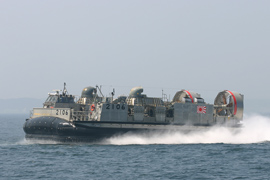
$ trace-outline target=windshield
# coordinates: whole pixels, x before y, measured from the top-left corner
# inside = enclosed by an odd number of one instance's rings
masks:
[[[55,95],[51,95],[47,98],[46,102],[57,102],[58,98],[59,97]]]

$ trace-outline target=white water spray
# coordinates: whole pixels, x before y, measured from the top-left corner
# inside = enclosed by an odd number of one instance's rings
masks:
[[[188,133],[174,132],[163,133],[145,134],[137,135],[127,134],[120,136],[114,137],[107,139],[105,143],[108,144],[124,145],[133,144],[186,144],[209,143],[217,143],[236,144],[240,144],[257,143],[261,142],[270,141],[270,118],[265,116],[257,115],[250,116],[245,116],[243,123],[243,127],[236,133],[224,127],[213,127],[206,131],[202,132],[192,132]]]

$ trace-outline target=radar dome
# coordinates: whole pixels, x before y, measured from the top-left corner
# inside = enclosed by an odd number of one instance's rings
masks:
[[[143,92],[143,88],[141,87],[135,87],[133,88],[132,88],[130,92],[129,97],[133,98],[142,97],[142,94],[141,93]]]
[[[90,86],[88,87],[87,87],[83,89],[81,94],[81,98],[93,98],[97,91],[96,88]]]

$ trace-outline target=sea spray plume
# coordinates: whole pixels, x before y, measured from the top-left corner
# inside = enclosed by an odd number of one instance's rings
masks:
[[[270,118],[265,116],[259,115],[250,115],[252,116],[247,116],[244,118],[243,125],[244,126],[240,133],[237,136],[237,140],[236,138],[237,143],[255,143],[267,141],[270,141]]]
[[[208,143],[215,143],[224,141],[224,140],[220,138],[219,134],[227,134],[231,133],[230,131],[225,128],[218,127],[216,128],[212,128],[206,131],[194,132],[185,133],[177,131],[169,131],[160,133],[156,132],[139,134],[130,134],[128,133],[120,136],[116,136],[108,139],[105,141],[109,144],[123,145],[134,144],[145,144],[143,145],[150,144],[187,144]]]
[[[119,136],[115,136],[111,138],[106,139],[105,143],[108,144],[124,145],[133,144],[186,144],[209,143],[217,143],[236,144],[240,144],[257,143],[266,141],[270,141],[270,118],[265,116],[257,115],[253,115],[244,118],[243,127],[237,130],[224,127],[220,127],[216,126],[209,129],[205,131],[185,133],[174,131],[156,133],[158,132],[152,132],[140,134],[133,134],[129,133]]]

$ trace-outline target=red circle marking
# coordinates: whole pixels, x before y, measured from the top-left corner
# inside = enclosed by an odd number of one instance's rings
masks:
[[[186,90],[185,91],[190,97],[192,101],[193,104],[193,98],[190,92]]]
[[[234,115],[236,115],[237,109],[237,102],[235,96],[231,91],[227,90],[227,92],[231,94],[234,100]]]

